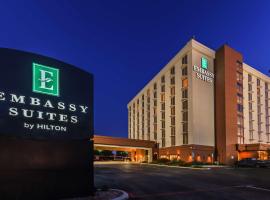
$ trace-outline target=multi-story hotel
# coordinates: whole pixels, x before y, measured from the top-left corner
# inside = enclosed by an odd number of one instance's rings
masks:
[[[154,141],[159,144],[159,157],[165,157],[171,159],[180,159],[186,161],[196,161],[211,162],[215,160],[221,163],[232,163],[239,159],[247,157],[257,157],[261,159],[266,159],[268,150],[270,146],[269,114],[270,86],[270,78],[243,62],[243,57],[240,53],[225,44],[216,51],[209,48],[193,39],[191,39],[177,54],[128,104],[128,131],[130,139],[147,140]]]

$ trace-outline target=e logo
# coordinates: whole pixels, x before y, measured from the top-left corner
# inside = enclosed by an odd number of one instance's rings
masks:
[[[50,67],[35,63],[33,63],[33,92],[39,93],[56,96],[59,96],[59,69],[54,68]]]

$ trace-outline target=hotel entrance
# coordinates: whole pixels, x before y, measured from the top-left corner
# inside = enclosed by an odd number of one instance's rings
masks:
[[[148,162],[148,163],[153,161],[153,155],[157,155],[158,151],[157,144],[156,146],[155,142],[142,140],[138,140],[123,138],[110,137],[106,136],[101,136],[95,135],[94,138],[94,157],[95,161],[114,161],[133,162],[137,162],[139,163],[144,162]]]
[[[270,145],[268,144],[261,144],[257,143],[259,144],[251,144],[239,145],[238,150],[238,160],[241,160],[247,158],[255,158],[261,160],[269,160],[270,158]]]

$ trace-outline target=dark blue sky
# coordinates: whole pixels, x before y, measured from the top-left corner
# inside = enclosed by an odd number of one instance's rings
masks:
[[[97,134],[127,137],[127,103],[183,46],[194,34],[197,40],[214,49],[226,43],[243,53],[245,62],[265,73],[270,69],[270,1],[232,0],[219,1],[213,0],[181,0],[165,0],[161,1],[155,0],[106,0],[86,1],[78,0],[69,1],[65,0],[34,0],[6,1],[0,0],[0,46],[19,49],[33,52],[56,58],[87,70],[95,75],[95,129]]]

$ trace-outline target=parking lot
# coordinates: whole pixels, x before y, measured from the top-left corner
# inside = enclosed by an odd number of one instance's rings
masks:
[[[194,169],[184,169],[163,167],[138,164],[95,164],[95,185],[99,188],[106,186],[110,188],[115,188],[124,190],[129,193],[131,199],[142,199],[177,200],[181,199],[188,200],[216,199],[221,200],[230,200],[234,199],[241,200],[251,200],[255,199],[266,200],[270,200],[270,169],[264,168],[216,168],[208,170]]]

